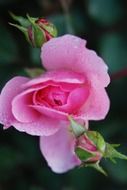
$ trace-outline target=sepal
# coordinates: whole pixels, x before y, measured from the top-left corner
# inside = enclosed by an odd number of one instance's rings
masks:
[[[90,163],[85,165],[85,167],[91,167],[95,169],[99,172],[106,176],[108,176],[105,170],[99,165],[99,161],[95,163]]]
[[[123,154],[119,152],[115,149],[116,145],[115,146],[112,144],[106,143],[105,153],[104,154],[104,158],[108,158],[115,163],[115,161],[116,163],[115,158],[127,160],[127,156],[126,156]],[[118,144],[117,146],[119,146]]]
[[[74,120],[73,120],[71,116],[68,116],[68,118],[70,122],[70,126],[73,133],[76,138],[77,138],[84,134],[86,130],[85,127],[79,124]]]

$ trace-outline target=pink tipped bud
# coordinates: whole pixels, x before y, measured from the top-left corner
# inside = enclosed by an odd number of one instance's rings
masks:
[[[76,152],[77,156],[84,162],[87,163],[91,162],[90,163],[96,162],[100,160],[101,160],[101,159],[103,155],[101,151],[97,149],[99,148],[90,140],[86,134],[85,134],[83,135],[77,139],[76,148]]]
[[[57,32],[56,28],[53,24],[49,22],[45,19],[43,18],[34,18],[27,15],[27,19],[19,16],[17,16],[11,13],[12,18],[20,23],[20,25],[14,24],[10,24],[12,25],[19,29],[19,30],[23,32],[28,42],[34,47],[39,47],[39,48],[46,42],[52,38],[57,36]]]

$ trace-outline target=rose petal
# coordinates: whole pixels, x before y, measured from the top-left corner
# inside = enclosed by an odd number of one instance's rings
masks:
[[[50,83],[43,84],[37,87],[31,86],[33,87],[27,90],[26,90],[15,97],[12,103],[12,111],[15,117],[19,122],[23,122],[27,123],[37,120],[40,115],[39,113],[53,118],[62,119],[66,120],[68,114],[61,111],[56,110],[52,108],[46,107],[45,108],[45,105],[38,106],[40,105],[34,105],[32,102],[32,96],[35,103],[34,97],[32,94],[34,91],[45,88],[46,87],[51,84]],[[75,84],[74,84],[72,89],[72,83],[71,86],[67,83],[61,83],[61,86],[59,83],[59,87],[61,88],[65,88],[62,90],[72,90],[75,86]],[[55,82],[54,85],[55,86],[57,86]],[[52,86],[53,84],[51,82]],[[22,109],[22,113],[21,111]],[[71,108],[71,105],[70,106]]]
[[[89,98],[87,100],[86,104],[82,107],[81,111],[80,115],[81,113],[81,118],[87,120],[100,120],[105,118],[109,110],[110,102],[107,94],[105,89],[101,86],[100,85],[98,79],[97,81],[95,77],[91,78],[91,80],[94,80],[94,85],[92,86],[91,87]]]
[[[43,64],[47,70],[56,70],[60,69],[67,70],[74,70],[77,72],[77,70],[75,70],[77,68],[77,64],[85,47],[86,41],[74,36],[70,35],[64,35],[64,36],[51,39],[50,41],[43,45],[41,54],[41,58],[43,62]]]
[[[44,66],[47,70],[70,70],[75,72],[84,73],[85,76],[89,77],[89,73],[94,73],[100,81],[103,86],[107,86],[108,85],[110,80],[107,71],[107,67],[103,60],[93,51],[90,50],[85,47],[86,41],[80,38],[76,37],[72,35],[64,35],[64,36],[52,39],[43,45],[41,54],[41,58]]]
[[[86,80],[84,76],[78,73],[77,73],[70,71],[63,71],[61,70],[60,72],[58,71],[47,72],[40,76],[36,78],[31,80],[23,86],[25,87],[29,87],[37,85],[37,86],[44,83],[45,86],[45,82],[50,82],[52,81],[56,83],[59,82],[69,83],[72,84],[70,83],[80,84],[85,82]]]
[[[15,119],[12,113],[11,108],[11,103],[14,97],[23,90],[21,86],[22,84],[26,83],[29,79],[25,77],[15,77],[13,78],[9,81],[7,82],[2,91],[0,97],[0,123],[4,124],[6,127],[10,126]]]
[[[69,96],[68,95],[68,99],[67,104],[64,105],[59,107],[58,106],[54,108],[60,109],[58,110],[63,111],[71,114],[73,113],[77,113],[77,112],[81,106],[85,103],[88,97],[89,93],[89,88],[88,86],[84,86],[84,87],[77,88],[71,92]]]
[[[19,122],[28,123],[34,121],[36,121],[40,116],[40,115],[36,110],[29,106],[33,104],[33,91],[34,93],[35,89],[30,89],[28,90],[27,90],[19,94],[13,99],[12,104],[12,112],[15,117]]]
[[[46,116],[57,119],[66,120],[67,118],[68,113],[62,112],[49,107],[44,106],[40,105],[42,106],[36,105],[31,105],[31,107],[38,111],[40,113]]]
[[[61,128],[58,132],[51,136],[47,137],[40,137],[40,148],[43,155],[47,161],[52,170],[57,173],[62,173],[67,171],[71,169],[80,164],[80,162],[76,155],[75,156],[74,150],[75,142],[73,137],[66,127],[64,126],[65,127],[61,127]]]
[[[53,119],[49,117],[42,116],[37,120],[33,122],[28,123],[24,123],[16,122],[18,121],[13,122],[13,126],[18,130],[22,132],[25,132],[31,135],[44,136],[48,136],[53,134],[57,132],[61,126],[61,121],[59,120]]]
[[[81,68],[85,71],[84,72],[86,71],[86,76],[90,81],[91,77],[91,74],[95,76],[93,77],[96,77],[99,82],[101,86],[106,87],[107,87],[110,82],[110,79],[108,73],[107,74],[108,69],[107,65],[104,62],[101,57],[98,56],[95,51],[87,49],[86,48],[82,56],[82,57],[80,64],[80,65],[84,66]],[[84,64],[85,66],[82,65]]]

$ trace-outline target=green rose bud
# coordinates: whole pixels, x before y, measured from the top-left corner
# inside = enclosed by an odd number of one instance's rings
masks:
[[[78,137],[76,141],[76,145],[75,150],[76,154],[78,157],[82,162],[82,166],[89,167],[91,167],[97,170],[105,175],[107,175],[105,171],[103,169],[99,164],[104,155],[105,151],[106,144],[103,138],[98,132],[94,131],[86,131],[82,136]]]
[[[24,33],[25,36],[27,40],[33,47],[37,47],[39,48],[46,42],[52,38],[57,36],[57,31],[55,26],[51,23],[46,20],[47,19],[41,18],[34,18],[27,15],[27,18],[24,18],[20,16],[17,16],[12,13],[10,13],[13,19],[17,21],[20,25],[9,23],[13,26],[14,26]]]
[[[77,155],[80,159],[81,160],[85,163],[94,163],[101,160],[101,158],[102,158],[105,151],[105,142],[102,137],[98,132],[92,131],[88,131],[81,136],[77,139],[76,148],[76,153]]]
[[[88,126],[85,126],[81,125],[74,120],[73,119],[70,115],[68,118],[70,122],[70,125],[71,131],[73,134],[75,138],[75,152],[77,156],[81,161],[81,166],[87,167],[91,167],[102,173],[107,176],[107,174],[104,170],[99,164],[101,159],[104,158],[108,159],[115,163],[116,163],[116,159],[120,159],[127,160],[127,156],[123,154],[116,150],[116,148],[120,145],[114,144],[110,144],[106,142],[105,141],[101,134],[96,131],[94,131],[88,130]]]

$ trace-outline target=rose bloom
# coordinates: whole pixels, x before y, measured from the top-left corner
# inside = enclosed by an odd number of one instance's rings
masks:
[[[72,35],[63,35],[65,36],[54,38],[43,45],[41,53],[41,59],[46,72],[37,78],[32,79],[18,76],[11,79],[4,87],[0,96],[0,123],[4,125],[4,128],[8,128],[13,125],[18,130],[32,135],[36,135],[40,136],[40,145],[41,151],[50,166],[54,172],[61,173],[66,171],[81,163],[75,154],[74,150],[75,144],[75,140],[69,129],[68,115],[70,115],[77,121],[81,123],[85,123],[89,120],[99,120],[104,119],[109,109],[109,99],[105,90],[105,87],[109,84],[110,80],[107,71],[107,67],[103,60],[93,51],[86,48],[86,41]]]

